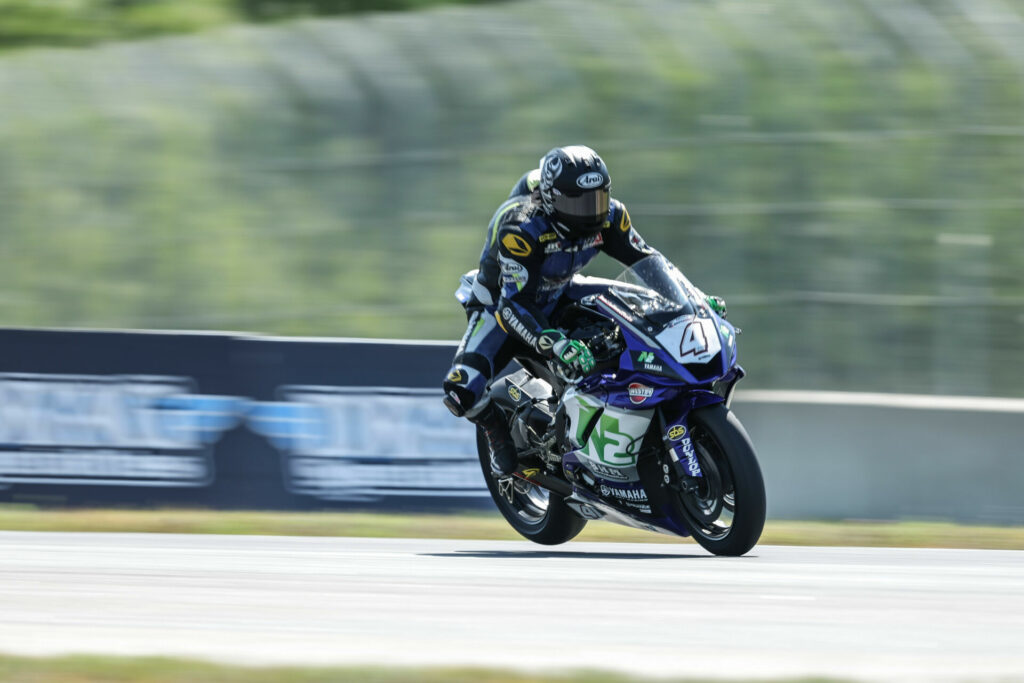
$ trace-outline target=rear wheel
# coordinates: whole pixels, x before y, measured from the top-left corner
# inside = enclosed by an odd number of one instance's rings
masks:
[[[757,543],[763,529],[766,513],[765,489],[760,468],[751,441],[738,419],[722,403],[695,411],[690,416],[690,437],[701,469],[702,477],[684,477],[671,501],[672,506],[687,523],[696,541],[707,550],[717,555],[737,556],[745,554]]]
[[[557,545],[571,540],[584,528],[586,521],[564,504],[562,497],[530,482],[516,477],[495,478],[491,472],[487,442],[481,430],[477,429],[477,445],[480,462],[489,491],[500,512],[517,532],[531,541],[545,545]]]

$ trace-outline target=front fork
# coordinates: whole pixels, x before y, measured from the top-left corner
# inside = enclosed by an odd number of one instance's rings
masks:
[[[659,410],[659,418],[663,442],[671,462],[662,462],[663,475],[665,483],[671,482],[670,471],[674,470],[676,481],[686,481],[686,477],[701,478],[703,474],[691,440],[689,425],[687,419],[689,411],[684,412],[670,420],[663,410]]]
[[[736,385],[746,374],[738,364],[726,377],[714,383],[711,391],[699,390],[659,406],[658,413],[663,441],[672,463],[662,463],[665,484],[671,483],[670,471],[674,470],[675,478],[685,486],[688,480],[692,486],[697,484],[689,478],[703,478],[704,474],[700,466],[691,438],[688,417],[693,410],[722,402],[729,408]]]

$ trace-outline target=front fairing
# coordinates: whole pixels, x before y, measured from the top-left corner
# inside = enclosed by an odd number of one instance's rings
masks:
[[[604,375],[602,383],[610,389],[618,380],[620,399],[612,395],[611,402],[625,407],[643,397],[644,387],[680,387],[710,384],[728,374],[737,362],[736,331],[732,324],[719,316],[707,305],[705,295],[659,253],[644,259],[625,271],[603,295],[591,298],[593,306],[619,323],[626,347],[620,358],[619,372]],[[629,386],[634,383],[641,383],[630,395]]]

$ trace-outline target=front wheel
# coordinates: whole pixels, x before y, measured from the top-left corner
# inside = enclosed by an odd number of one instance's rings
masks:
[[[702,477],[684,477],[671,501],[672,507],[687,523],[695,539],[702,547],[716,555],[737,556],[745,554],[757,543],[763,530],[766,514],[765,490],[761,471],[750,439],[738,418],[721,403],[692,412],[690,419],[690,437],[701,469]]]
[[[491,473],[489,451],[482,429],[477,428],[477,445],[480,462],[489,491],[500,512],[514,529],[528,540],[545,545],[557,545],[571,540],[584,528],[586,521],[565,505],[560,496],[530,482],[514,477],[508,477],[498,480]]]

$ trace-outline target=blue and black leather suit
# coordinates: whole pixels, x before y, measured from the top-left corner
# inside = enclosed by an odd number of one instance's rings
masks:
[[[625,205],[614,199],[610,200],[607,219],[601,229],[581,239],[562,238],[534,200],[533,192],[539,178],[537,170],[523,176],[491,219],[473,289],[474,295],[467,307],[469,324],[444,383],[445,403],[454,413],[471,418],[485,408],[487,402],[481,400],[490,379],[516,355],[526,353],[551,358],[551,345],[542,341],[542,332],[551,327],[549,321],[560,307],[606,288],[605,283],[591,283],[576,274],[600,252],[604,252],[627,267],[654,253],[632,226]]]

